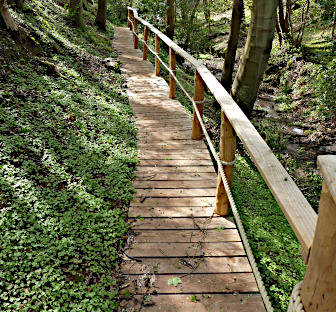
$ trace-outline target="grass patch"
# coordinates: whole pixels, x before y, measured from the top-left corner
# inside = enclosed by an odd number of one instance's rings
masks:
[[[5,60],[0,66],[0,95],[1,99],[0,114],[0,233],[0,311],[111,311],[118,306],[117,270],[123,244],[123,235],[127,232],[126,211],[133,194],[132,180],[136,163],[136,131],[131,118],[132,112],[126,96],[123,92],[124,78],[118,73],[108,72],[103,63],[105,57],[116,57],[110,45],[114,26],[109,22],[107,33],[101,33],[92,25],[94,20],[94,7],[85,13],[86,29],[74,29],[67,21],[67,12],[53,1],[35,1],[27,4],[29,11],[15,17],[27,28],[40,44],[40,59],[53,63],[61,75],[54,72],[14,42],[5,31],[1,31],[0,51]]]

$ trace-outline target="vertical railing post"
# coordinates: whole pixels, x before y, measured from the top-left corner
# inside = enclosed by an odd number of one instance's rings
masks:
[[[135,34],[133,35],[134,37],[134,49],[138,49],[139,47],[139,38],[137,37],[138,33],[138,20],[134,17],[134,13],[133,15],[134,29]]]
[[[329,311],[336,311],[336,156],[331,156],[327,155],[318,157],[318,164],[321,170],[324,179],[319,207],[318,219],[309,258],[305,276],[302,284],[301,295],[303,305],[306,312]]]
[[[169,58],[170,68],[174,75],[176,76],[176,55],[175,51],[171,48],[169,48]],[[169,79],[169,88],[170,86],[169,98],[173,99],[175,98],[176,88],[176,81],[172,74],[170,74]]]
[[[197,70],[195,70],[194,85],[194,100],[199,111],[201,116],[203,115],[203,103],[202,103],[204,99],[204,82]],[[203,132],[200,123],[196,114],[196,113],[194,108],[193,114],[192,135],[192,139],[197,140],[201,140],[203,136]]]
[[[145,43],[143,45],[143,60],[147,60],[147,53],[148,49],[146,43],[147,45],[149,33],[149,30],[147,26],[144,26],[144,41]]]
[[[223,110],[222,109],[221,116],[220,143],[220,159],[224,162],[232,164],[223,164],[225,174],[227,178],[230,188],[232,187],[234,165],[236,146],[236,135],[234,130],[230,122],[227,118]],[[217,188],[216,203],[215,213],[222,216],[227,216],[230,211],[230,207],[228,197],[226,192],[224,188],[223,182],[220,174],[218,174]]]
[[[158,35],[156,33],[155,36],[155,51],[158,56],[160,56],[160,39]],[[156,56],[155,58],[155,72],[156,76],[159,76],[160,74],[160,62],[158,58]]]
[[[127,17],[128,25],[128,27],[131,31],[132,29],[132,25],[130,19],[131,21],[131,11],[128,7],[127,10],[127,15],[128,19]]]

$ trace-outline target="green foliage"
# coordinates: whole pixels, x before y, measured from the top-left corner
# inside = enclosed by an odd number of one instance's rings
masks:
[[[107,71],[102,63],[104,58],[113,55],[108,40],[93,27],[88,26],[86,32],[72,28],[65,23],[67,12],[53,1],[35,1],[27,4],[31,12],[16,16],[37,39],[41,46],[44,59],[56,65],[59,75],[20,48],[6,36],[0,38],[0,49],[5,52],[7,61],[1,64],[0,142],[0,311],[111,311],[118,306],[116,273],[123,243],[122,237],[128,229],[125,212],[134,190],[131,182],[136,162],[136,131],[130,117],[132,113],[126,96],[123,92],[124,79],[120,74]],[[94,20],[94,7],[84,15],[86,19]]]
[[[168,281],[168,285],[170,286],[174,286],[176,287],[180,284],[182,284],[182,280],[178,277],[173,277],[175,278],[170,278]]]
[[[248,158],[239,156],[236,164],[234,177],[233,188],[234,197],[245,229],[260,271],[275,311],[287,311],[290,294],[294,286],[303,279],[305,267],[300,254],[300,244],[297,239],[276,201],[267,187],[261,176]]]
[[[335,86],[336,78],[336,57],[332,61],[325,66],[321,65],[315,70],[313,82],[314,88],[315,97],[314,102],[318,111],[323,115],[327,117],[335,117],[336,113],[336,107],[335,103],[336,93],[336,84]]]

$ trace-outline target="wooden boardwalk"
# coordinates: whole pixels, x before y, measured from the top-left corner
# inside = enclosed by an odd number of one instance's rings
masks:
[[[137,191],[135,200],[131,204],[129,215],[133,230],[136,234],[132,248],[126,252],[139,261],[126,259],[122,266],[123,273],[128,277],[127,287],[133,296],[133,300],[121,302],[126,311],[180,311],[187,312],[232,311],[253,312],[265,310],[256,282],[235,225],[232,220],[213,215],[217,178],[210,156],[204,142],[191,140],[191,119],[178,101],[169,99],[169,87],[163,79],[155,76],[154,68],[150,62],[142,60],[142,52],[133,48],[132,33],[127,28],[116,28],[114,47],[119,51],[123,69],[127,79],[129,99],[135,114],[136,125],[138,129],[139,154],[140,162],[135,183]],[[173,278],[179,282],[177,286],[169,285]]]

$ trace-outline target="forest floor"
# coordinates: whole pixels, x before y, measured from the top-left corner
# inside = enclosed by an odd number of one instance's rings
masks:
[[[66,10],[53,1],[35,1],[26,5],[23,13],[12,12],[16,20],[27,29],[35,44],[28,47],[14,40],[7,31],[0,29],[0,234],[0,311],[111,311],[119,305],[118,284],[119,264],[128,228],[126,217],[128,206],[134,192],[132,181],[136,164],[136,132],[128,99],[124,92],[125,88],[124,78],[119,72],[118,63],[113,63],[117,57],[111,46],[113,27],[109,21],[107,32],[101,32],[94,26],[95,8],[85,11],[85,29],[76,29],[69,21]]]

